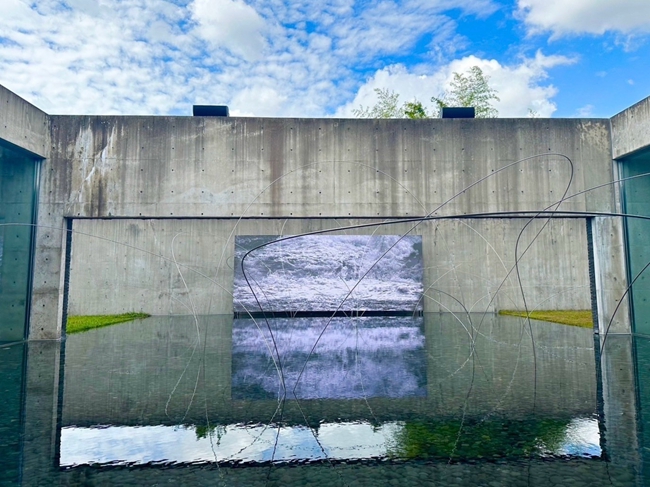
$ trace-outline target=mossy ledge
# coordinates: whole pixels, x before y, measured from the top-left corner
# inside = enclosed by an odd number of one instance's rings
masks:
[[[144,313],[124,313],[126,314],[110,315],[96,315],[74,316],[68,316],[67,320],[66,329],[66,334],[76,333],[111,325],[149,317],[151,315]]]
[[[498,315],[512,316],[526,318],[527,316],[531,319],[550,322],[567,325],[588,328],[593,328],[593,318],[591,310],[546,310],[532,311],[528,313],[524,311],[506,310],[500,310]]]

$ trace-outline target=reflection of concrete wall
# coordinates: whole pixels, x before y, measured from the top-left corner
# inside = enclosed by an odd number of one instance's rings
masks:
[[[232,298],[234,235],[290,235],[366,222],[358,219],[283,219],[211,220],[77,220],[74,224],[69,310],[70,314],[101,314],[136,311],[158,314],[218,314],[233,313]],[[425,311],[462,311],[464,307],[472,311],[523,308],[523,300],[514,269],[516,237],[529,220],[448,220],[424,223],[416,227],[413,234],[423,235]],[[521,279],[529,308],[554,309],[590,309],[590,301],[585,221],[577,219],[555,219],[548,222],[538,220],[529,225],[524,232],[519,247]],[[402,224],[351,230],[350,234],[403,234],[411,229],[413,224]],[[539,233],[536,242],[523,254],[529,243]]]
[[[273,233],[268,228],[282,227],[284,220],[261,222],[268,218],[338,218],[423,216],[476,181],[521,158],[547,154],[508,169],[466,191],[438,213],[454,215],[485,211],[535,210],[550,206],[561,197],[569,181],[570,169],[566,159],[548,154],[561,153],[572,159],[575,171],[569,194],[612,180],[609,120],[550,119],[430,120],[342,120],[173,117],[51,117],[52,155],[43,168],[39,224],[61,229],[62,217],[95,218],[131,217],[138,218],[226,218],[243,216],[258,218],[255,232]],[[57,337],[57,323],[44,317],[54,316],[61,303],[59,290],[41,285],[33,314],[32,338]],[[61,231],[50,231],[38,240],[37,261],[52,272],[47,286],[60,284],[59,266],[63,253]],[[611,187],[607,187],[567,200],[560,208],[568,210],[613,210],[614,193]],[[100,223],[87,222],[85,227],[91,234],[105,232]],[[446,260],[465,242],[448,237],[455,249],[445,251]],[[169,273],[165,268],[160,275],[152,275],[154,284],[158,286]],[[509,243],[519,222],[503,232]],[[194,247],[190,252],[199,256],[209,251]],[[116,228],[118,239],[132,238]],[[167,288],[177,289],[176,281],[167,281]],[[225,236],[225,227],[219,230],[219,239]]]
[[[462,325],[451,315],[428,313],[425,317],[426,345],[428,357],[428,398],[389,399],[301,401],[302,412],[293,401],[288,401],[283,417],[285,421],[304,424],[306,418],[321,421],[366,419],[399,420],[414,416],[434,418],[459,417],[469,393],[466,412],[471,418],[493,413],[514,419],[528,417],[534,413],[564,417],[593,414],[596,410],[596,391],[593,337],[588,329],[534,322],[536,360],[534,364],[527,327],[517,319],[487,316],[481,325],[481,315],[472,315],[476,338],[475,354],[471,355],[469,338]],[[207,419],[224,424],[244,422],[268,422],[277,410],[277,401],[230,401],[232,317],[201,317],[199,324],[202,340],[195,350],[196,328],[191,317],[154,318],[92,331],[68,337],[66,347],[63,425],[123,424],[127,425],[152,424],[205,423]]]
[[[259,487],[277,487],[293,485],[415,485],[492,487],[497,486],[520,487],[585,487],[616,486],[627,487],[644,485],[636,482],[633,468],[622,468],[596,460],[554,460],[528,460],[515,464],[493,463],[463,464],[449,464],[442,462],[436,464],[410,462],[398,464],[369,463],[326,465],[292,465],[280,467],[234,468],[194,466],[179,468],[108,469],[80,468],[61,472],[60,477],[62,484],[123,485],[157,485],[173,481],[179,485],[205,485]]]
[[[508,416],[522,414],[594,414],[596,410],[596,370],[594,354],[594,338],[590,329],[533,321],[528,324],[524,319],[491,315],[459,315],[433,315],[427,320],[426,341],[429,358],[428,370],[429,400],[436,404],[436,409],[459,413],[464,409],[470,415],[493,413],[497,415],[507,412]]]
[[[57,471],[60,436],[60,380],[62,343],[54,341],[38,341],[28,343],[25,373],[22,418],[24,429],[22,435],[21,457],[22,463],[22,485],[52,485]]]
[[[641,451],[636,431],[641,425],[641,432],[648,427],[639,422],[639,408],[637,390],[638,385],[637,374],[642,378],[645,372],[635,368],[635,363],[633,337],[612,335],[607,338],[601,352],[600,369],[602,380],[602,412],[604,420],[605,440],[605,452],[608,458],[613,459],[620,464],[635,465],[639,460]]]
[[[178,424],[184,422],[184,417],[205,418],[206,407],[210,410],[216,405],[230,400],[232,317],[205,316],[195,319],[190,316],[178,317],[157,317],[107,327],[69,336],[66,341],[66,361],[64,373],[63,424],[110,424],[123,421],[127,424],[142,422],[147,425],[154,418],[165,423]]]

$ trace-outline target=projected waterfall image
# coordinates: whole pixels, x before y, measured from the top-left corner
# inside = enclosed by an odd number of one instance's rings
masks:
[[[276,311],[324,311],[347,310],[390,311],[422,311],[421,297],[423,292],[422,236],[332,236],[310,235],[272,243],[255,250],[246,257],[245,264],[246,280],[242,271],[241,260],[247,251],[280,238],[271,236],[238,236],[235,242],[236,252],[235,259],[234,304],[235,311],[243,312]]]
[[[422,242],[420,236],[309,236],[275,242],[278,237],[241,236],[236,239],[234,303],[240,317],[233,322],[232,398],[275,399],[287,391],[302,399],[354,399],[370,397],[410,397],[426,395],[426,360],[421,298],[423,290]],[[247,281],[242,271],[241,261],[246,252],[266,243],[270,243],[251,252],[244,262]],[[301,313],[299,317],[290,317],[291,313]]]

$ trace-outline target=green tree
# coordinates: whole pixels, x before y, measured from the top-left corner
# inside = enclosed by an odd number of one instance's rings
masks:
[[[441,97],[432,97],[431,101],[437,105],[440,111],[444,107],[458,106],[459,107],[474,107],[476,111],[476,118],[493,118],[498,116],[498,112],[492,105],[492,101],[501,101],[497,95],[497,91],[490,87],[489,82],[489,76],[484,75],[480,67],[476,66],[472,66],[467,73],[453,72],[453,80],[450,85],[450,89],[444,93]]]
[[[376,88],[374,90],[378,97],[378,101],[373,107],[365,107],[362,105],[357,109],[353,109],[353,114],[359,118],[404,118],[404,110],[399,104],[399,95],[392,90]]]
[[[438,107],[438,114],[429,114],[421,102],[417,100],[400,104],[399,99],[400,95],[393,90],[377,88],[374,90],[378,97],[377,103],[373,106],[364,107],[363,105],[353,111],[354,116],[361,118],[399,118],[422,119],[441,115],[441,108],[450,106],[475,107],[477,118],[490,118],[498,116],[498,111],[493,107],[492,102],[500,100],[495,89],[491,88],[489,84],[489,77],[483,73],[480,67],[474,65],[465,73],[454,72],[452,81],[449,90],[439,97],[432,97],[431,101]]]
[[[429,117],[422,103],[417,100],[400,105],[399,100],[400,95],[392,90],[376,88],[374,90],[377,95],[378,99],[377,103],[373,106],[364,107],[362,104],[358,109],[353,109],[353,114],[359,118],[399,118],[422,119]]]
[[[403,107],[404,114],[406,118],[413,119],[425,119],[429,117],[425,108],[420,101],[416,100],[412,102],[406,102]]]

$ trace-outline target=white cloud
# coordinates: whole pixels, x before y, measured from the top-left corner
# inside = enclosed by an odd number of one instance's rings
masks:
[[[101,1],[101,8],[94,8],[98,2],[75,0],[73,11],[71,1],[43,0],[31,8],[19,0],[7,0],[17,5],[12,16],[0,15],[0,82],[49,113],[102,113],[106,114],[129,113],[168,113],[184,105],[189,114],[187,74],[201,73],[202,67],[193,66],[193,56],[198,56],[200,43],[178,26],[183,22],[189,22],[189,12],[169,2],[154,0],[135,0],[128,2],[109,0]]]
[[[162,114],[174,113],[189,114],[193,103],[229,104],[232,114],[270,116],[321,116],[329,114],[349,115],[352,107],[371,102],[374,86],[395,88],[405,100],[417,97],[424,101],[442,92],[455,70],[459,71],[478,63],[490,76],[502,99],[498,107],[502,116],[525,116],[529,107],[546,116],[555,110],[551,100],[556,89],[542,82],[548,69],[567,60],[539,55],[511,66],[473,56],[449,62],[457,49],[467,47],[470,41],[458,35],[456,22],[447,14],[448,9],[460,10],[463,15],[486,16],[496,9],[492,0],[324,0],[319,3],[306,0],[187,0],[175,2],[160,0],[42,0],[34,4],[23,0],[0,0],[4,4],[0,22],[0,82],[49,113]],[[411,55],[411,47],[419,45],[419,55],[409,58],[409,69],[395,63]],[[367,83],[360,82],[371,71],[376,73]],[[382,69],[388,58],[393,65]]]
[[[579,118],[588,118],[593,116],[594,110],[595,108],[593,104],[588,104],[584,106],[579,108],[576,112],[575,116]]]
[[[539,52],[534,57],[523,59],[520,63],[513,66],[504,66],[497,61],[470,56],[456,60],[426,75],[411,73],[405,67],[398,65],[378,70],[358,91],[354,99],[337,111],[337,116],[352,116],[352,110],[360,105],[373,105],[376,101],[375,88],[391,89],[400,94],[402,102],[417,99],[432,108],[429,101],[432,96],[439,96],[448,88],[455,72],[463,73],[473,66],[479,66],[490,79],[490,86],[497,90],[500,101],[493,103],[499,112],[499,117],[526,117],[531,109],[542,117],[550,117],[557,108],[552,100],[558,90],[552,85],[544,85],[543,80],[548,76],[547,71],[556,66],[574,63],[572,59],[562,56],[546,56]]]
[[[2,16],[5,22],[11,24],[24,18],[34,18],[37,14],[31,10],[27,4],[20,0],[3,0],[2,11]]]
[[[632,34],[636,32],[650,32],[650,2],[645,0],[518,0],[518,14],[534,32],[539,31],[551,31],[556,36],[587,33],[592,34],[602,34],[608,31],[614,31],[626,34]]]
[[[248,60],[256,60],[260,58],[265,45],[263,34],[265,23],[255,9],[240,0],[194,0],[190,5],[193,20],[197,23],[199,36],[216,47],[225,47],[233,53],[242,56]]]

